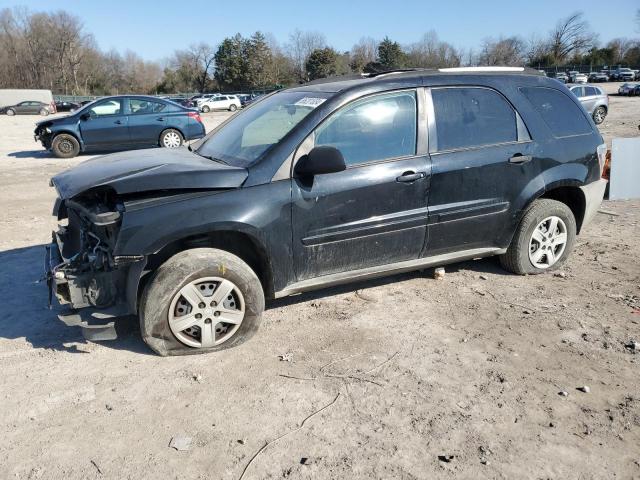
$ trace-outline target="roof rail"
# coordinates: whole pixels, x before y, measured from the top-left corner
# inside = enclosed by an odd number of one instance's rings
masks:
[[[477,67],[462,67],[440,68],[439,71],[442,72],[453,72],[451,73],[460,72],[500,72],[523,72],[525,67],[516,67],[494,66],[479,66]]]

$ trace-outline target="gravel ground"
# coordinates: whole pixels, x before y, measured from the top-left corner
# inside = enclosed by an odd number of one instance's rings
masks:
[[[64,325],[46,306],[46,288],[41,282],[43,249],[54,223],[49,213],[56,193],[48,185],[48,177],[89,157],[70,160],[53,159],[31,140],[35,117],[0,117],[0,286],[7,312],[0,318],[0,358],[4,369],[0,384],[0,478],[36,479],[147,478],[198,479],[238,479],[249,462],[244,478],[343,478],[640,479],[640,352],[624,346],[632,339],[640,341],[640,201],[608,202],[579,238],[576,249],[561,274],[521,277],[505,274],[492,259],[450,265],[443,280],[436,281],[429,270],[282,299],[268,305],[260,333],[241,347],[206,356],[163,358],[152,355],[140,339],[135,318],[118,322],[119,340],[100,343],[85,342],[79,328]],[[601,128],[605,137],[640,135],[640,98],[611,97],[611,113]],[[192,439],[188,450],[182,452],[168,446],[183,436]],[[227,117],[227,113],[203,115],[208,129]],[[577,389],[588,385],[589,394]]]

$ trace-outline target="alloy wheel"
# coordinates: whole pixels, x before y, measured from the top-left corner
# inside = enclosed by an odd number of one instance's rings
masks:
[[[600,107],[595,110],[594,115],[594,120],[596,124],[599,124],[603,122],[605,117],[604,109]]]
[[[542,269],[549,268],[559,261],[563,254],[567,243],[567,228],[564,222],[560,217],[554,216],[550,216],[541,221],[536,227],[533,232],[529,242],[529,259],[534,267]]]
[[[182,287],[175,295],[169,307],[168,318],[170,329],[179,341],[189,346],[197,348],[206,348],[216,346],[230,339],[236,332],[240,326],[245,316],[245,302],[241,291],[234,283],[226,279],[218,277],[207,277],[194,280]]]

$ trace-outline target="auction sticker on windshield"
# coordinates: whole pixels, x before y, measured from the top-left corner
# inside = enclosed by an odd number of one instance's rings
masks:
[[[304,97],[296,102],[294,105],[297,106],[305,106],[313,108],[315,108],[323,103],[326,99],[322,98],[310,97]]]

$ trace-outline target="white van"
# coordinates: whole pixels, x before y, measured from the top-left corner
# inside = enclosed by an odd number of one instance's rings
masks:
[[[24,101],[37,101],[49,104],[51,113],[56,113],[56,108],[52,93],[50,90],[31,89],[0,89],[0,108],[8,106],[12,106]]]

